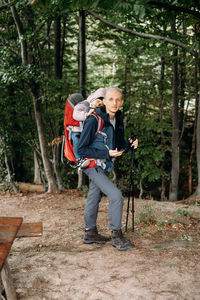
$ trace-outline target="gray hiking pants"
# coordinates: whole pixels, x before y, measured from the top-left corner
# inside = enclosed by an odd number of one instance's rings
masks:
[[[85,224],[85,229],[91,229],[95,227],[98,213],[98,209],[101,199],[102,193],[109,197],[109,209],[108,213],[109,215],[110,227],[109,225],[110,230],[117,230],[121,229],[122,223],[123,202],[123,198],[120,190],[116,186],[108,177],[101,167],[92,168],[84,171],[87,174],[91,181],[90,182],[89,190],[86,202],[84,218]]]

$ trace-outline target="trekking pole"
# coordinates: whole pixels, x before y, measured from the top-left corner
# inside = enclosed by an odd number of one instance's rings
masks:
[[[127,232],[128,224],[129,211],[130,205],[130,200],[132,197],[132,210],[131,208],[132,216],[132,236],[134,236],[134,215],[135,211],[134,206],[134,167],[134,157],[135,151],[133,147],[132,146],[131,153],[131,158],[130,175],[129,184],[128,197],[127,210],[126,223],[125,228],[125,232]],[[131,138],[133,142],[136,138],[136,135],[132,132],[131,137]]]

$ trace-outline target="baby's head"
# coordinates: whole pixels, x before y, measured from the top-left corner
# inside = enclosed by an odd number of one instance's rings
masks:
[[[102,100],[98,98],[94,100],[91,104],[92,107],[95,108],[99,107],[103,105],[103,100]]]

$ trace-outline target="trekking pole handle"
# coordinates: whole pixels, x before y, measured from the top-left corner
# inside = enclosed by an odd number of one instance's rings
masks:
[[[131,147],[132,154],[131,161],[131,170],[133,168],[134,160],[134,151],[135,151],[134,147]],[[133,143],[135,141],[137,136],[136,135],[134,132],[131,132],[131,139]]]
[[[131,134],[131,138],[133,142],[136,140],[137,135],[132,131]]]

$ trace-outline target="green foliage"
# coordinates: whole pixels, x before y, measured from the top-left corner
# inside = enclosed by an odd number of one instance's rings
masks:
[[[83,196],[87,196],[88,190],[89,190],[88,185],[84,185],[80,187],[82,188],[79,189],[80,194]]]
[[[180,209],[176,210],[176,215],[179,216],[184,215],[182,216],[187,216],[191,213],[187,210],[183,210]]]
[[[193,242],[193,238],[189,235],[183,233],[181,236],[181,237],[182,240],[186,240],[190,242]]]
[[[5,158],[4,154],[3,147],[1,140],[0,141],[0,192],[4,192],[8,190],[10,190],[11,185],[10,183],[10,179],[11,179],[9,175],[8,176],[8,171],[5,165]]]
[[[3,181],[7,179],[7,174],[8,176],[7,171],[6,167],[5,169],[4,160],[4,156],[2,152],[3,152],[1,147],[0,149],[0,181],[3,185]]]

